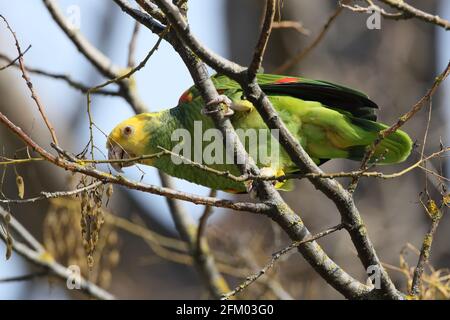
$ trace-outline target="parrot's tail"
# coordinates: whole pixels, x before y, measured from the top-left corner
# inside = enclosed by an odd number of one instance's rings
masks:
[[[408,134],[400,130],[398,130],[391,134],[380,142],[376,148],[373,156],[371,162],[376,162],[379,164],[394,164],[402,162],[406,160],[412,151],[413,143]],[[353,119],[358,122],[358,125],[371,132],[379,132],[389,127],[381,123],[362,119]],[[361,161],[366,153],[367,149],[369,146],[353,147],[351,153],[351,159]],[[378,135],[375,135],[375,140]]]

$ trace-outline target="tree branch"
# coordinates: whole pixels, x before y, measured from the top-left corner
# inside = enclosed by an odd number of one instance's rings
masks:
[[[73,272],[67,268],[56,262],[38,241],[8,212],[6,211],[0,206],[0,215],[5,219],[7,216],[9,220],[8,226],[21,237],[34,246],[34,250],[23,243],[13,240],[11,245],[13,250],[31,262],[38,266],[44,267],[46,269],[52,274],[68,282],[72,276],[73,278]],[[80,275],[77,280],[79,280],[80,290],[94,298],[102,300],[109,300],[114,299],[113,295],[82,277]],[[3,228],[0,228],[0,236],[5,243],[8,237]]]
[[[53,73],[42,69],[29,67],[25,67],[25,70],[30,73],[38,75],[57,80],[61,80],[71,87],[85,94],[91,89],[91,87],[73,79],[68,75],[57,73]],[[121,96],[120,92],[116,90],[117,91],[102,90],[98,90],[94,94],[109,96]],[[19,65],[15,63],[17,59],[13,60],[4,54],[0,53],[0,59],[7,61],[9,66],[13,66],[19,69]]]
[[[278,74],[282,74],[286,72],[291,68],[301,62],[310,52],[316,48],[323,39],[327,33],[333,23],[336,19],[341,13],[343,9],[342,7],[338,6],[336,9],[328,19],[324,26],[323,26],[321,31],[316,38],[312,41],[310,45],[298,52],[295,56],[288,60],[276,69],[274,73]]]
[[[261,67],[263,59],[267,46],[273,27],[273,23],[276,11],[277,0],[266,0],[266,9],[265,16],[262,29],[258,43],[255,49],[253,58],[248,70],[248,74],[249,78],[254,78]]]
[[[404,1],[394,0],[377,0],[388,5],[393,8],[397,9],[407,16],[416,18],[423,21],[436,25],[445,29],[446,30],[450,30],[450,21],[440,18],[439,16],[430,14],[426,12],[420,10],[408,4]]]
[[[436,203],[431,199],[428,204],[425,208],[427,213],[431,220],[431,224],[427,233],[424,238],[418,262],[413,275],[413,280],[411,286],[411,295],[415,296],[419,295],[421,291],[422,279],[423,274],[426,263],[428,263],[431,252],[431,247],[433,242],[434,236],[438,227],[443,214],[440,208],[437,207]]]
[[[53,19],[72,42],[83,56],[105,77],[111,79],[119,78],[122,74],[123,68],[113,65],[110,59],[103,54],[84,37],[79,31],[72,28],[61,11],[56,0],[43,0],[43,2]],[[135,87],[130,85],[129,79],[124,79],[118,82],[123,97],[131,106],[136,113],[146,112],[147,108],[138,95]]]
[[[15,33],[10,26],[6,18],[1,15],[0,14],[0,18],[2,18],[6,24],[7,28],[10,32],[14,39],[16,48],[18,52],[19,57],[18,62],[19,60],[19,67],[21,71],[23,80],[24,79],[31,94],[32,99],[34,100],[37,107],[51,135],[53,141],[57,146],[58,142],[55,131],[46,114],[45,110],[40,98],[37,94],[33,87],[30,77],[29,77],[24,64],[24,60],[22,51],[19,42]]]
[[[234,289],[226,294],[222,298],[223,300],[227,300],[245,289],[264,275],[272,268],[278,260],[293,249],[298,247],[303,244],[317,240],[328,235],[344,228],[345,227],[341,224],[314,235],[312,235],[305,239],[301,241],[295,242],[286,247],[279,251],[273,254],[270,260],[261,270],[254,274],[249,276],[244,282],[240,284]]]
[[[197,240],[198,226],[192,218],[180,204],[177,200],[166,198],[169,206],[173,221],[181,237],[188,245],[190,253],[200,274],[208,288],[210,293],[214,299],[220,299],[223,294],[230,290],[226,281],[217,269],[214,259],[210,252],[208,244],[205,241],[200,247],[198,251]],[[169,176],[162,172],[160,172],[160,178],[162,182],[166,187],[170,188],[174,187]]]

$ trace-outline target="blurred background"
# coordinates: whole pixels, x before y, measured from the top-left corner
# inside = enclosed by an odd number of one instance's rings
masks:
[[[445,68],[450,57],[450,35],[442,29],[414,19],[397,21],[382,19],[379,31],[366,28],[367,15],[344,10],[336,19],[322,41],[307,57],[283,73],[340,83],[366,92],[380,107],[379,120],[391,124],[424,95],[436,76]],[[123,299],[208,299],[208,294],[186,254],[150,239],[168,242],[178,238],[164,198],[116,187],[106,211],[125,220],[107,222],[101,233],[102,245],[98,249],[95,267],[88,274],[89,278]],[[371,237],[383,262],[402,269],[389,271],[399,288],[405,290],[407,280],[402,272],[417,262],[417,256],[411,246],[419,248],[430,222],[419,200],[427,181],[423,171],[418,171],[387,181],[363,179],[355,196]],[[0,1],[0,10],[16,32],[23,48],[33,45],[25,56],[26,65],[68,75],[92,87],[105,81],[77,50],[52,19],[41,1],[29,1]],[[268,219],[250,214],[215,209],[208,225],[208,240],[231,287],[266,263],[272,253],[290,244],[282,231]],[[264,2],[256,0],[189,0],[189,15],[192,31],[210,48],[222,55],[244,65],[249,63],[260,28]],[[80,243],[79,210],[76,203],[52,201],[10,207],[11,212],[64,264],[86,264],[86,257]],[[116,64],[126,66],[129,42],[135,23],[111,1],[61,0],[58,4],[67,15],[79,8],[82,33]],[[272,72],[311,43],[336,9],[336,2],[327,0],[284,0],[281,19],[301,23],[304,29],[274,29],[264,64],[265,72]],[[32,75],[33,84],[43,100],[63,146],[74,153],[82,151],[89,138],[86,96],[59,81]],[[239,297],[254,298],[334,299],[342,297],[321,279],[298,254],[293,254],[279,262],[267,279],[251,286]],[[171,47],[164,43],[136,78],[140,96],[153,112],[175,106],[181,93],[193,83],[186,68]],[[0,110],[47,148],[50,140],[18,70],[11,68],[0,73]],[[76,178],[47,164],[40,163],[0,169],[3,178],[2,193],[10,198],[16,198],[15,169],[24,177],[27,198],[44,191],[67,190]],[[302,217],[313,233],[339,223],[339,215],[333,204],[306,181],[299,181],[294,192],[281,194]],[[0,299],[55,299],[86,298],[81,294],[66,290],[58,280],[42,276],[26,282],[0,283]],[[430,129],[425,150],[427,154],[438,151],[440,142],[448,146],[449,131],[447,124],[449,117],[450,82],[446,81],[433,99]],[[339,232],[319,241],[331,258],[361,281],[365,281],[365,273],[346,232]],[[94,96],[92,104],[94,121],[103,132],[109,132],[117,123],[134,114],[128,104],[121,98]],[[433,244],[431,263],[437,270],[450,267],[450,220],[444,216]],[[425,109],[404,127],[419,147],[405,164],[378,169],[385,172],[396,172],[418,161],[429,113]],[[0,279],[32,273],[39,270],[16,254],[6,262],[3,242],[0,246]],[[450,2],[446,0],[408,1],[427,12],[450,19]],[[24,146],[0,126],[0,148],[2,155],[11,157]],[[160,184],[157,172],[149,167],[125,169],[127,176],[154,184]],[[158,38],[143,28],[139,34],[136,60],[140,62]],[[0,52],[12,58],[16,56],[14,42],[3,25],[0,29]],[[347,161],[330,161],[323,166],[324,171],[333,172],[356,169],[359,163]],[[207,195],[209,190],[177,179],[177,189]],[[101,158],[106,139],[98,129],[94,138]],[[186,209],[197,220],[203,208],[185,202]],[[429,184],[429,194],[439,199],[439,190]],[[147,230],[144,237],[135,230]],[[218,197],[231,198],[228,194],[220,193]]]

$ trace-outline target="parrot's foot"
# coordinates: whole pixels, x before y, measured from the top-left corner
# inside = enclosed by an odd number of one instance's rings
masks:
[[[236,102],[231,105],[231,109],[232,109],[237,112],[250,112],[254,110],[254,106],[253,105],[250,101],[246,100],[242,100],[240,101],[236,103]]]
[[[282,169],[278,169],[271,167],[264,167],[260,169],[260,174],[259,176],[264,179],[275,179],[270,181],[272,184],[276,189],[280,189],[283,185],[284,183],[276,180],[275,178],[280,177],[285,175],[284,171]],[[254,180],[249,180],[245,182],[245,184],[246,188],[252,199],[256,197],[255,191],[253,187],[253,184]]]
[[[285,176],[285,172],[280,168],[278,169],[271,167],[264,167],[260,169],[260,176],[261,176],[267,179],[274,179],[272,180],[271,181],[272,185],[277,189],[282,189],[285,182],[275,179],[277,178]]]
[[[234,112],[232,108],[233,103],[231,99],[224,95],[218,95],[217,97],[206,104],[208,106],[223,104],[227,107],[224,110],[224,116],[227,117],[231,116],[235,113]],[[205,115],[210,115],[219,111],[219,109],[211,111],[204,108],[202,109],[202,114]]]
[[[267,178],[271,178],[279,176],[280,172],[278,172],[282,169],[278,170],[272,167],[264,167],[260,169],[260,176],[267,179]]]

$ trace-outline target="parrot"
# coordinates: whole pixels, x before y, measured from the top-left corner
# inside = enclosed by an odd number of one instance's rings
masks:
[[[232,193],[249,193],[249,181],[238,181],[225,174],[218,174],[194,164],[198,164],[199,155],[209,153],[216,160],[220,160],[220,156],[227,152],[227,143],[212,131],[216,128],[199,90],[193,86],[182,94],[176,107],[161,111],[138,114],[118,124],[111,132],[107,138],[108,157],[114,169],[122,173],[122,167],[128,167],[137,163],[155,167],[171,176],[175,177],[216,190]],[[378,137],[379,132],[389,127],[377,121],[376,112],[379,106],[366,95],[356,90],[326,81],[314,80],[298,77],[258,73],[257,82],[290,132],[297,140],[315,163],[320,165],[332,159],[340,158],[361,161],[369,148]],[[261,170],[261,175],[278,177],[300,172],[264,122],[255,107],[246,97],[240,85],[235,81],[224,75],[216,74],[211,79],[219,94],[217,99],[209,103],[219,104],[235,129],[245,134],[239,138],[250,155],[271,154],[254,160]],[[411,153],[413,143],[408,134],[398,129],[380,142],[377,146],[370,162],[378,164],[395,164],[405,161]],[[239,166],[235,161],[210,161],[207,167],[222,173],[240,176]],[[273,182],[275,188],[287,191],[293,190],[293,186],[290,180]],[[250,143],[244,132],[258,132],[262,132],[257,143]],[[181,154],[177,162],[174,153]],[[116,160],[138,159],[134,161],[117,161]],[[180,133],[187,133],[191,137],[186,137]],[[159,155],[146,158],[147,155]],[[165,153],[161,150],[174,151]],[[188,152],[189,148],[195,152]]]

